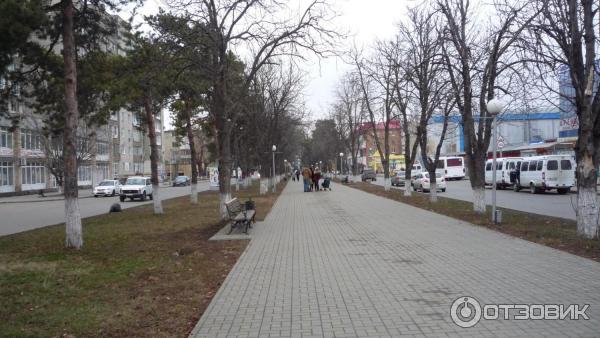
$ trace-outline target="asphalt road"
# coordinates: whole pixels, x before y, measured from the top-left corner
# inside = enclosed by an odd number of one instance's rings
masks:
[[[544,215],[575,220],[576,218],[575,210],[573,207],[576,203],[576,196],[574,193],[563,195],[559,195],[554,191],[533,195],[527,189],[516,193],[511,190],[497,190],[497,206],[504,208],[511,209]],[[447,181],[447,192],[437,192],[442,196],[467,201],[472,201],[472,192],[469,180],[462,180],[460,181]],[[486,201],[490,206],[492,202],[492,191],[489,187],[486,191]],[[378,180],[373,184],[383,185],[383,177],[378,176]],[[392,188],[398,189],[396,186]],[[403,190],[403,187],[398,188]]]
[[[64,222],[64,200],[55,200],[51,201],[37,202],[10,203],[0,204],[0,236],[21,232],[49,225],[58,224]],[[111,205],[120,201],[118,197],[79,198],[79,204],[82,218],[103,214],[108,212]],[[190,194],[190,186],[185,187],[165,187],[160,189],[161,198],[164,200]],[[127,200],[121,204],[122,208],[129,208],[145,204],[153,203],[149,200],[143,202],[137,200],[131,201]],[[205,181],[198,183],[198,191],[203,191],[209,189],[209,183]],[[81,197],[84,193],[80,192]]]

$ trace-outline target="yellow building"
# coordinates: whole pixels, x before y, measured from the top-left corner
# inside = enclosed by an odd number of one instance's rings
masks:
[[[389,158],[390,164],[389,163],[390,172],[395,172],[405,168],[405,159],[404,155],[394,154],[390,154]],[[378,172],[383,173],[383,168],[381,162],[381,157],[378,151],[376,151],[371,158],[372,159],[369,163],[369,167],[372,168]]]

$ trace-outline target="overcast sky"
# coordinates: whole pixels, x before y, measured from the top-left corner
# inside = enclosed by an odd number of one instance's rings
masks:
[[[354,44],[368,46],[377,39],[392,37],[395,31],[395,26],[402,18],[406,10],[407,4],[415,3],[413,1],[391,0],[336,0],[334,4],[336,10],[340,15],[334,24],[342,32],[352,32],[346,41],[342,42],[342,46],[349,47]],[[312,114],[313,119],[327,116],[327,109],[332,101],[334,89],[340,76],[349,68],[340,58],[331,58],[319,60],[313,57],[310,62],[303,65],[308,74],[305,91],[305,97],[308,108]],[[157,14],[159,6],[165,7],[163,0],[147,0],[142,9],[138,11],[141,15]]]

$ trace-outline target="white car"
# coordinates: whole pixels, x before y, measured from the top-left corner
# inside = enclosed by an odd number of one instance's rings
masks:
[[[118,180],[102,180],[95,188],[94,186],[93,193],[94,197],[103,196],[112,196],[119,195],[121,191],[121,186]]]
[[[129,177],[126,181],[125,185],[121,186],[120,201],[124,202],[126,198],[133,200],[134,198],[138,198],[143,201],[148,197],[149,199],[153,199],[153,189],[150,177],[141,177],[137,176],[135,177]]]
[[[420,172],[422,173],[417,173],[413,175],[411,180],[411,184],[414,190],[418,191],[419,190],[426,192],[430,191],[430,187],[429,172]],[[436,173],[436,190],[440,190],[445,193],[447,187],[445,177],[440,173]]]

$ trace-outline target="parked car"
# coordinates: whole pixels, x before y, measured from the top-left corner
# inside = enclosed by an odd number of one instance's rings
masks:
[[[172,184],[173,187],[182,186],[187,186],[191,184],[191,181],[189,177],[183,175],[181,176],[176,177]]]
[[[398,171],[394,177],[392,178],[391,183],[394,186],[404,186],[405,184],[406,177],[405,176],[405,172],[403,171]]]
[[[523,158],[519,157],[507,157],[505,158],[498,158],[496,161],[496,184],[498,189],[504,189],[510,187],[514,182],[514,174],[517,168],[522,162]],[[493,160],[489,159],[486,163],[485,172],[485,185],[493,185]]]
[[[419,190],[426,192],[430,191],[431,185],[428,172],[422,172],[414,174],[411,180],[411,184],[414,190],[418,191]],[[440,190],[445,193],[447,187],[446,184],[446,180],[442,174],[436,171],[436,190]]]
[[[121,188],[120,199],[121,202],[124,202],[126,198],[133,200],[134,198],[138,198],[143,201],[147,198],[153,199],[153,189],[151,181],[151,178],[147,177],[135,176],[133,177],[129,177]]]
[[[373,181],[371,182],[376,181],[376,174],[374,170],[372,169],[364,169],[361,175],[361,180],[364,182],[368,180]]]
[[[566,194],[575,184],[575,167],[570,155],[549,155],[547,156],[540,156],[526,157],[521,163],[520,169],[516,173],[516,182],[514,185],[514,191],[518,191],[523,188],[529,188],[531,193],[538,193],[550,190],[556,189],[559,194]]]
[[[121,186],[118,180],[102,180],[95,188],[94,186],[93,193],[94,197],[103,196],[114,196],[118,194],[120,194]]]

